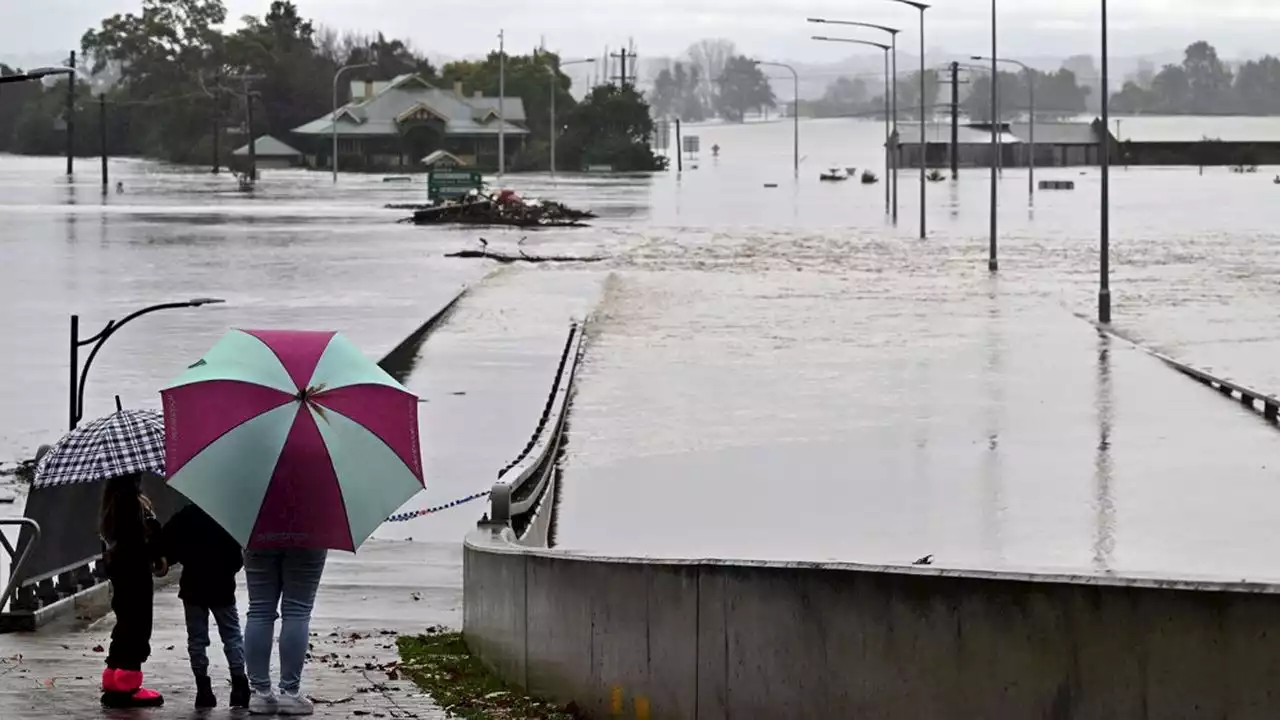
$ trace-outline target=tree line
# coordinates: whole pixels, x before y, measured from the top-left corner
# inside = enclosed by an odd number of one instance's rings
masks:
[[[675,117],[687,122],[699,122],[712,117],[719,117],[732,122],[743,122],[748,113],[776,107],[777,103],[770,81],[755,61],[738,53],[733,42],[723,39],[707,39],[691,45],[683,57],[658,73],[654,81],[651,106],[658,117]]]
[[[1221,59],[1213,46],[1203,40],[1187,46],[1182,63],[1166,65],[1157,72],[1145,69],[1126,81],[1120,91],[1111,97],[1112,111],[1123,114],[1208,115],[1237,114],[1259,116],[1280,114],[1280,59],[1270,55],[1244,62],[1233,68]]]
[[[92,109],[103,92],[109,109],[107,135],[111,154],[151,157],[181,163],[211,163],[216,142],[222,162],[251,135],[274,134],[286,139],[290,130],[331,112],[334,74],[342,66],[369,64],[344,75],[344,80],[388,80],[403,74],[416,74],[444,89],[461,82],[464,92],[497,96],[499,56],[495,51],[482,60],[453,62],[438,68],[408,41],[382,35],[342,34],[304,19],[294,1],[274,0],[264,16],[242,16],[239,28],[224,32],[228,12],[223,0],[142,0],[140,13],[113,14],[81,37],[81,76],[75,79],[75,148],[83,154],[97,153],[100,128]],[[523,99],[531,135],[513,169],[540,169],[548,163],[550,87],[554,89],[565,141],[558,144],[559,159],[567,167],[619,153],[625,169],[652,169],[663,161],[645,149],[653,126],[642,96],[631,88],[597,89],[580,105],[569,92],[572,80],[561,72],[557,54],[537,50],[506,58],[506,95]],[[66,85],[47,86],[37,83],[8,84],[0,94],[0,151],[33,154],[58,154],[65,146]],[[338,85],[338,104],[349,101],[349,81]],[[252,127],[247,128],[248,103],[253,102]],[[585,131],[592,127],[608,128],[598,135]],[[0,65],[0,73],[11,74],[18,70]]]

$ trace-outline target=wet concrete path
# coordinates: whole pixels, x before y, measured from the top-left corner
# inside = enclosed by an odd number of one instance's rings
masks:
[[[1280,434],[1255,414],[1182,376],[1127,341],[1101,334],[1065,308],[1012,285],[973,275],[943,284],[930,277],[764,273],[751,276],[635,272],[617,276],[577,378],[558,531],[561,548],[606,554],[904,563],[934,553],[938,566],[1110,573],[1196,574],[1229,579],[1280,579],[1274,552],[1276,462]],[[767,333],[749,332],[764,317],[773,318]],[[730,322],[712,304],[735,308]]]
[[[421,396],[420,425],[427,490],[402,508],[402,512],[435,506],[490,489],[501,468],[519,453],[533,432],[551,386],[571,322],[585,318],[598,301],[602,274],[551,272],[526,268],[500,268],[472,287],[450,316],[424,344],[405,386]],[[375,537],[453,542],[470,530],[486,509],[483,499],[468,506],[406,522],[383,524]]]
[[[447,717],[433,701],[394,673],[397,634],[417,634],[434,625],[461,627],[461,544],[370,541],[356,555],[333,553],[329,558],[312,621],[312,649],[304,674],[303,691],[317,702],[316,718],[356,718],[365,717],[434,719]],[[152,656],[145,669],[149,685],[166,694],[166,706],[156,710],[104,712],[99,706],[101,672],[113,622],[111,615],[85,628],[49,628],[39,633],[0,635],[0,716],[6,720],[37,720],[47,718],[226,718],[236,716],[225,706],[229,686],[221,685],[227,667],[216,638],[209,652],[220,708],[199,714],[193,710],[194,688],[186,653],[186,638],[182,607],[174,585],[156,592]],[[239,605],[242,615],[248,604],[241,575]]]

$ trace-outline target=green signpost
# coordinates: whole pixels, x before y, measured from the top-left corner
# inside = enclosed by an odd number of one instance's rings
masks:
[[[429,173],[428,184],[428,194],[430,200],[447,199],[452,199],[466,195],[471,189],[479,190],[483,188],[483,177],[481,172],[461,170],[433,170]]]

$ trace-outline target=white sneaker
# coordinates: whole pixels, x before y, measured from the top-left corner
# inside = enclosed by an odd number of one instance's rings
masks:
[[[249,705],[249,711],[251,715],[273,715],[277,714],[279,702],[274,693],[263,693],[255,690],[251,697]]]
[[[282,692],[278,695],[276,713],[282,716],[305,716],[314,714],[314,705],[310,700],[299,693],[288,693]]]

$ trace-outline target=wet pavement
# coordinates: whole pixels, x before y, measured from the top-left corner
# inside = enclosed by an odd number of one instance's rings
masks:
[[[396,671],[396,635],[421,633],[430,626],[461,626],[461,545],[372,541],[355,555],[331,553],[312,618],[312,650],[304,672],[303,691],[317,702],[316,718],[414,718],[428,720],[447,717],[444,712]],[[101,673],[112,624],[112,615],[83,629],[47,630],[37,634],[0,635],[0,716],[8,720],[37,720],[43,718],[211,718],[248,717],[227,708],[226,663],[216,638],[208,651],[220,707],[214,711],[194,712],[194,688],[187,659],[183,611],[174,586],[156,592],[152,658],[145,667],[148,685],[165,694],[166,706],[156,710],[104,712],[99,705]],[[242,613],[247,606],[242,577],[239,603]]]

